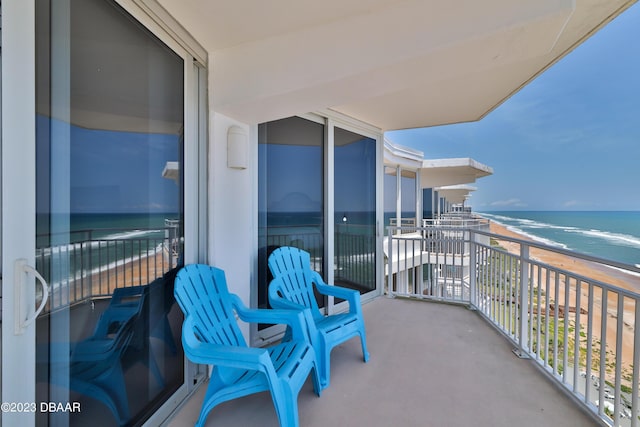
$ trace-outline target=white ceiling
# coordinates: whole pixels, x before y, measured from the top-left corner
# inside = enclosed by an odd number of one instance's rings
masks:
[[[461,0],[454,2],[423,0],[325,0],[321,2],[305,0],[158,0],[209,53],[211,100],[213,110],[248,123],[257,123],[302,113],[330,108],[364,121],[385,130],[427,126],[476,120],[481,118],[634,2],[625,0]]]

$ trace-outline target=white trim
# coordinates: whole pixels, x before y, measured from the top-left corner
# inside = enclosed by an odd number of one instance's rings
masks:
[[[14,296],[14,260],[21,258],[26,259],[28,264],[34,265],[35,256],[35,167],[35,5],[33,0],[21,1],[5,1],[2,5],[2,124],[2,193],[2,265],[3,269],[2,310],[4,321],[2,325],[2,402],[35,402],[35,324],[31,324],[22,335],[14,335],[12,319],[17,308],[13,306]],[[2,424],[27,426],[35,424],[35,413],[7,413],[2,414]],[[23,309],[33,314],[33,305],[25,302],[35,300],[35,289],[31,287],[25,291]]]
[[[396,156],[401,157],[408,160],[413,160],[421,164],[424,158],[424,153],[419,150],[397,144],[386,138],[384,138],[384,146],[385,150],[389,151],[392,155]]]
[[[382,129],[380,128],[357,119],[334,110],[328,109],[320,110],[314,113],[325,117],[333,119],[338,126],[358,133],[362,135],[376,139],[383,135]]]
[[[199,190],[198,201],[198,221],[199,225],[198,236],[198,262],[206,263],[208,258],[209,246],[209,219],[208,215],[209,209],[209,157],[210,153],[208,141],[209,130],[208,99],[208,71],[206,67],[194,61],[194,66],[197,70],[198,78],[198,149],[199,171],[198,186]]]
[[[402,211],[402,174],[402,168],[398,165],[396,168],[396,211],[397,225],[401,227]]]
[[[381,295],[384,289],[382,281],[384,277],[382,243],[384,221],[383,174],[383,160],[384,156],[383,133],[381,129],[335,111],[331,110],[325,110],[310,113],[300,114],[295,116],[324,126],[325,134],[323,149],[323,159],[325,163],[323,170],[324,224],[324,236],[325,278],[329,284],[334,282],[333,260],[334,252],[334,239],[335,225],[334,184],[335,175],[334,162],[334,133],[336,127],[373,139],[376,145],[376,289],[366,293],[361,296],[363,302]],[[253,217],[254,224],[258,225],[258,185],[259,181],[258,140],[258,125],[253,125],[250,137],[250,144],[253,148],[253,168],[254,172],[252,198],[255,207]],[[252,345],[264,345],[279,338],[285,329],[276,326],[258,331],[257,326],[252,325],[250,333]],[[251,304],[255,307],[257,303],[258,284],[257,279],[257,259],[252,257],[253,272],[251,292]],[[334,304],[333,298],[329,297],[326,308],[328,313],[343,311],[347,309],[347,302]],[[256,226],[253,235],[254,246],[258,249],[258,230]]]
[[[185,264],[198,262],[198,219],[199,208],[198,203],[199,189],[198,180],[199,176],[198,171],[199,162],[198,155],[199,148],[198,110],[199,100],[197,94],[198,76],[190,57],[184,58],[184,132],[183,155],[183,172],[184,222],[184,241],[193,243],[184,247],[184,260]]]
[[[384,146],[383,145],[383,132],[378,128],[331,110],[327,110],[330,115],[327,120],[331,125],[331,131],[332,139],[336,127],[351,132],[356,133],[362,136],[373,139],[376,145],[376,176],[375,180],[376,192],[376,200],[375,204],[376,214],[376,222],[375,226],[376,232],[376,276],[376,288],[361,295],[361,300],[366,301],[377,296],[383,291],[382,283],[383,271],[382,240],[381,236],[385,233],[380,233],[380,228],[384,222],[384,201],[383,192],[384,188],[383,171],[384,166],[383,161]],[[347,306],[347,302],[343,302],[336,305],[328,305],[329,313],[346,310]],[[330,235],[333,242],[334,236],[333,228],[335,221],[330,221],[332,230],[328,232],[326,241]],[[331,268],[331,276],[327,275],[331,281],[328,283],[333,283],[333,269]],[[333,204],[334,186],[331,187],[332,204]],[[334,163],[331,166],[331,173],[334,174]],[[335,215],[335,206],[332,205],[332,211]]]
[[[324,191],[324,221],[325,225],[323,240],[324,238],[324,252],[325,256],[324,260],[325,276],[327,283],[331,284],[335,283],[334,263],[335,241],[335,146],[335,120],[327,117],[325,129],[325,141],[324,154],[325,164],[323,169],[325,186]],[[325,309],[327,314],[333,314],[335,311],[333,295],[327,297]]]
[[[384,181],[385,177],[384,172],[384,153],[383,134],[376,139],[377,148],[376,167],[376,186],[377,190],[376,209],[376,281],[377,293],[371,297],[380,296],[384,294],[384,250],[383,245],[385,232],[384,231]],[[363,298],[364,301],[369,298]]]
[[[421,178],[421,171],[420,169],[416,171],[416,183],[415,187],[416,207],[416,226],[421,226],[421,220],[423,217],[422,199]]]
[[[321,124],[324,126],[326,126],[327,117],[313,113],[307,113],[303,114],[299,114],[294,117],[299,117],[313,122],[316,123]]]
[[[2,222],[3,268],[4,272],[2,312],[5,318],[13,318],[13,290],[7,285],[13,282],[13,259],[24,258],[33,265],[35,254],[35,240],[24,236],[35,236],[35,214],[35,194],[35,1],[6,1],[2,6],[2,57],[2,112],[2,205],[11,209],[3,209]],[[185,181],[185,238],[194,243],[186,249],[186,259],[196,259],[198,252],[198,187],[191,184],[198,183],[198,142],[206,132],[207,114],[197,116],[198,108],[206,107],[206,96],[199,100],[197,90],[206,90],[206,69],[204,80],[194,67],[193,56],[199,63],[207,65],[206,52],[172,19],[161,20],[157,2],[150,0],[116,0],[122,7],[184,60],[185,116],[184,157]],[[2,327],[2,401],[35,403],[35,326],[31,325],[23,335],[17,336],[7,329],[12,327],[12,322],[4,321]],[[145,424],[156,425],[166,417],[194,386],[190,373],[193,367],[185,361],[185,382]],[[35,413],[4,413],[2,420],[6,425],[35,425]],[[34,300],[34,289],[29,289],[23,300]],[[153,17],[146,15],[153,10]],[[204,118],[205,123],[197,122]]]
[[[172,44],[177,44],[183,49],[187,51],[195,60],[206,67],[208,64],[208,53],[186,29],[155,0],[114,0],[130,14],[140,21],[146,28],[155,34],[163,33],[166,37],[162,41],[173,48]],[[166,38],[170,38],[172,42],[170,44]]]

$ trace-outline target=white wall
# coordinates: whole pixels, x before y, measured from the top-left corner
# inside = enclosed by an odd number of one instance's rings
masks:
[[[255,174],[253,157],[255,141],[250,140],[250,126],[212,111],[210,115],[210,129],[209,154],[210,158],[209,181],[209,210],[210,214],[209,241],[209,263],[225,271],[230,292],[237,294],[248,307],[250,305],[251,275],[253,268],[253,259],[254,213],[255,209],[252,184]],[[243,128],[248,136],[249,161],[247,169],[234,169],[227,167],[227,131],[233,125]],[[249,329],[247,325],[241,325],[248,343]]]

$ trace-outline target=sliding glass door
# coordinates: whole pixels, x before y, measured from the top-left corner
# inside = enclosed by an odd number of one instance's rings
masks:
[[[292,246],[300,248],[310,253],[314,269],[322,274],[324,270],[325,241],[324,232],[324,148],[325,128],[323,124],[297,117],[293,117],[259,125],[258,152],[259,165],[258,214],[258,308],[268,308],[267,287],[272,277],[267,266],[267,258],[273,250],[282,246]],[[324,307],[325,301],[318,294],[317,299],[320,307]]]
[[[185,360],[181,344],[182,313],[173,298],[173,278],[185,260],[193,262],[198,243],[192,239],[198,203],[183,191],[199,172],[184,168],[184,164],[197,165],[198,133],[193,115],[198,111],[198,68],[191,56],[167,36],[155,34],[113,0],[35,0],[35,26],[24,33],[35,33],[35,64],[35,105],[21,109],[14,137],[3,139],[3,170],[9,164],[14,181],[3,180],[3,230],[12,229],[3,236],[3,264],[5,271],[3,318],[3,398],[36,405],[35,409],[2,417],[6,425],[47,426],[88,425],[97,426],[140,425],[186,394]],[[33,10],[26,7],[10,16],[17,16],[33,20]],[[27,89],[34,81],[27,78],[21,81]],[[12,73],[12,80],[21,82],[20,75]],[[6,162],[8,154],[19,167]],[[12,60],[17,50],[9,49]]]
[[[293,246],[309,252],[313,269],[317,271],[330,283],[356,289],[363,294],[376,290],[379,270],[378,243],[378,212],[382,212],[381,203],[378,209],[378,179],[379,150],[380,139],[376,133],[361,132],[350,126],[337,124],[333,119],[312,115],[292,117],[258,125],[258,238],[256,304],[262,308],[268,307],[267,289],[271,278],[267,263],[270,252],[281,246]],[[336,302],[316,294],[318,305],[332,310]],[[270,334],[266,333],[261,338],[268,338]]]
[[[356,289],[363,293],[376,290],[376,151],[376,140],[335,126],[334,131],[334,249],[334,282],[339,285]]]

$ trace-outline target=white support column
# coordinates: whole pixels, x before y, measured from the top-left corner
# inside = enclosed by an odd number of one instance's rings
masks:
[[[396,166],[396,211],[397,227],[401,227],[402,210],[402,206],[401,175],[402,170],[401,170],[400,166]]]
[[[335,141],[334,143],[335,127],[335,121],[328,117],[325,128],[325,136],[326,146],[324,151],[325,171],[326,172],[324,189],[325,209],[324,215],[325,221],[325,243],[324,247],[326,279],[328,284],[333,284],[335,281],[334,262],[335,250],[335,214],[334,191],[335,180],[334,153]],[[328,296],[326,301],[327,307],[327,314],[333,314],[334,297]]]

